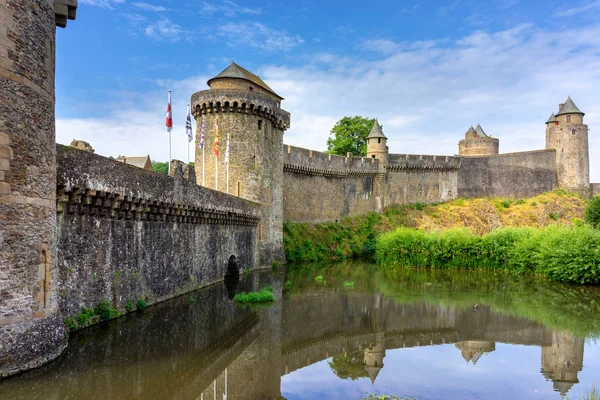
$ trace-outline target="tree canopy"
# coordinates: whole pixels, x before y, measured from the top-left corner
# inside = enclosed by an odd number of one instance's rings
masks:
[[[350,153],[356,156],[365,156],[367,151],[366,139],[370,131],[374,124],[375,119],[367,118],[360,116],[346,117],[339,120],[331,130],[327,143],[328,153],[345,156]]]

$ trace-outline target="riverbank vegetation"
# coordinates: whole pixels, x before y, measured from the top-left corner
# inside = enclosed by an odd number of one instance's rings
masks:
[[[516,272],[537,275],[561,282],[588,284],[600,283],[600,231],[586,225],[577,225],[573,226],[552,225],[538,229],[526,227],[516,228],[500,228],[488,234],[480,236],[463,229],[427,232],[409,228],[402,228],[383,234],[378,238],[376,255],[378,264],[385,269],[412,267],[468,269],[481,268],[512,270]]]
[[[237,294],[234,299],[238,303],[242,304],[257,303],[262,303],[271,302],[275,300],[273,293],[273,289],[271,286],[267,286],[257,292],[247,292],[249,293],[244,292]]]
[[[571,226],[582,221],[587,206],[586,201],[577,195],[558,189],[556,191],[542,194],[533,198],[516,200],[508,198],[478,199],[458,199],[442,204],[426,205],[421,203],[389,207],[381,214],[373,212],[365,215],[344,218],[336,223],[311,224],[284,223],[284,246],[288,262],[296,263],[346,259],[373,256],[376,248],[376,239],[380,234],[394,230],[400,227],[407,227],[427,231],[433,231],[463,228],[474,234],[483,235],[502,227],[528,227],[539,228],[552,224]]]

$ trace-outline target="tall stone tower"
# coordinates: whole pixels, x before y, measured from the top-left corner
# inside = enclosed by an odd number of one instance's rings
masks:
[[[564,103],[559,105],[559,110],[556,115],[552,114],[546,124],[546,149],[556,149],[557,178],[559,187],[588,196],[590,189],[589,166],[588,133],[588,127],[583,122],[584,113],[580,111],[570,97]]]
[[[53,240],[56,215],[55,96],[54,84],[55,72],[55,26],[66,26],[67,19],[75,19],[77,0],[4,0],[0,4],[0,108],[0,376],[8,376],[40,365],[58,356],[66,346],[65,331],[58,307],[58,295],[53,289],[58,278],[56,267],[56,245]]]
[[[259,266],[270,266],[273,261],[284,262],[284,257],[282,237],[283,219],[283,132],[290,127],[290,114],[281,108],[282,97],[277,94],[257,76],[238,65],[232,62],[228,67],[215,77],[208,81],[209,89],[192,94],[192,109],[197,125],[197,132],[201,132],[204,123],[205,141],[205,162],[203,167],[200,146],[201,135],[196,135],[196,175],[200,183],[204,175],[204,186],[263,204],[262,217],[258,229],[259,254],[257,258]],[[227,183],[227,166],[224,159],[225,147],[228,135],[230,135],[229,178]],[[214,146],[217,125],[219,137],[219,156],[215,157]]]
[[[459,142],[459,156],[491,156],[498,155],[499,151],[499,139],[493,138],[485,133],[481,126],[478,123],[477,128],[470,127],[466,133],[465,138]]]
[[[542,347],[542,373],[546,379],[551,379],[555,390],[559,392],[564,397],[572,386],[579,382],[578,377],[578,373],[583,369],[584,339],[573,335],[567,332],[552,332],[552,345]]]
[[[389,150],[387,144],[387,138],[384,134],[380,125],[376,119],[374,124],[367,138],[367,158],[374,158],[380,160],[380,166],[386,166],[387,164],[388,154]]]

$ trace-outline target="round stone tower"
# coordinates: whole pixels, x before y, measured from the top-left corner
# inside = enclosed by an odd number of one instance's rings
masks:
[[[498,155],[499,151],[499,139],[491,137],[485,133],[480,125],[478,123],[477,128],[470,127],[466,133],[465,138],[459,142],[459,156],[491,156]]]
[[[387,144],[387,138],[384,134],[380,125],[376,119],[374,124],[367,138],[367,157],[371,158],[375,158],[379,160],[382,167],[387,165],[388,154],[389,150]]]
[[[192,110],[197,125],[195,166],[197,179],[200,184],[204,178],[204,186],[263,204],[262,217],[257,230],[259,253],[257,258],[259,266],[270,266],[274,261],[285,262],[282,239],[283,219],[283,132],[290,127],[290,114],[281,108],[282,97],[277,94],[259,77],[232,62],[224,71],[208,81],[209,89],[192,94]],[[230,138],[229,171],[229,179],[227,183],[227,166],[225,162],[225,151],[228,134]],[[203,129],[205,138],[204,147],[204,167],[202,162],[201,133]],[[219,155],[215,155],[215,137],[218,129]]]
[[[558,184],[561,188],[588,196],[590,189],[589,166],[588,133],[588,127],[583,122],[584,113],[580,111],[569,96],[564,104],[560,104],[558,114],[552,114],[546,124],[546,149],[556,149],[556,160]]]
[[[0,96],[0,209],[0,376],[3,377],[36,367],[58,356],[66,346],[66,336],[58,305],[58,295],[53,288],[57,286],[56,250],[53,238],[56,215],[55,83],[55,26],[65,27],[67,19],[75,19],[76,0],[4,0],[0,5]]]

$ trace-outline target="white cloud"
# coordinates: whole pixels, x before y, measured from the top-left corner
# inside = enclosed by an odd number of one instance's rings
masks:
[[[596,11],[600,10],[600,1],[598,0],[587,2],[579,6],[575,6],[567,8],[563,8],[562,10],[556,12],[553,16],[560,17],[568,17],[573,16],[591,11]]]
[[[266,51],[282,51],[286,52],[303,43],[304,41],[300,36],[291,34],[283,30],[278,30],[272,29],[263,24],[256,22],[245,22],[237,23],[229,22],[217,27],[212,33],[218,37],[222,37],[227,38],[227,42],[234,46],[239,44],[255,48]]]
[[[481,123],[486,132],[500,139],[501,152],[543,149],[545,137],[545,120],[569,94],[586,115],[585,120],[590,127],[591,176],[593,181],[600,182],[600,136],[595,133],[600,127],[600,101],[596,88],[600,87],[600,26],[579,27],[561,31],[541,31],[528,24],[494,33],[479,31],[452,42],[446,40],[426,44],[404,43],[387,47],[385,54],[372,61],[328,53],[310,55],[309,62],[299,66],[265,66],[257,71],[273,89],[286,98],[281,106],[292,113],[291,129],[284,135],[284,143],[324,151],[329,131],[336,121],[345,116],[359,115],[378,118],[388,138],[391,152],[421,154],[456,154],[458,142],[471,124]],[[57,120],[57,138],[68,144],[73,138],[87,140],[104,155],[130,153],[148,154],[157,159],[166,159],[166,133],[163,129],[166,87],[173,88],[176,131],[175,157],[186,159],[186,146],[183,123],[186,104],[193,92],[204,89],[207,76],[178,81],[159,82],[161,90],[138,94],[138,98],[155,99],[114,113],[105,119]]]
[[[262,9],[258,8],[254,8],[244,7],[232,1],[225,0],[217,3],[208,3],[204,2],[200,11],[202,14],[209,15],[218,14],[222,14],[227,17],[233,17],[239,14],[258,15],[262,14]]]
[[[185,30],[180,26],[172,22],[168,18],[164,18],[146,26],[144,29],[144,33],[148,36],[158,40],[168,40],[174,42],[180,40],[182,36],[190,33],[189,31]]]
[[[166,8],[162,6],[158,6],[147,3],[139,2],[135,2],[137,3],[132,3],[133,6],[140,9],[148,11],[160,12],[167,11],[167,8]]]
[[[112,9],[114,4],[121,4],[125,2],[124,0],[79,0],[79,3],[93,6],[97,6],[105,8]]]

